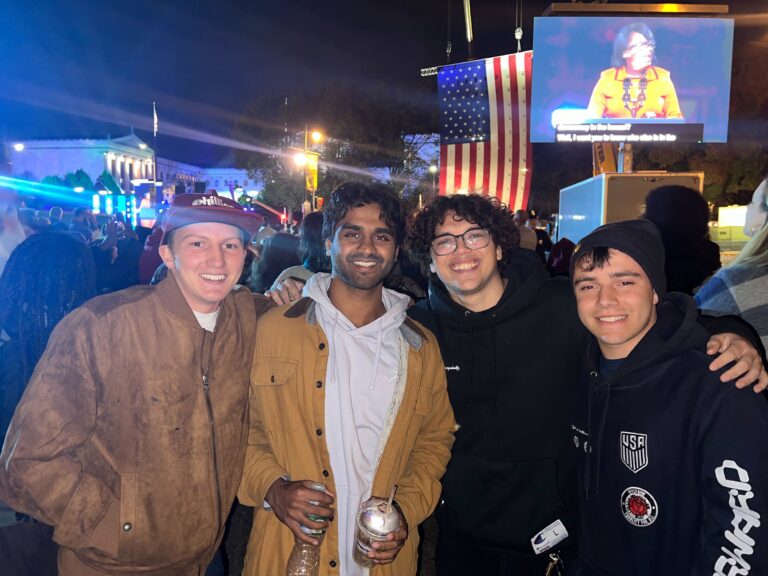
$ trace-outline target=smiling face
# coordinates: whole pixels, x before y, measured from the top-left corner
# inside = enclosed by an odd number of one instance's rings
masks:
[[[395,241],[394,231],[380,218],[381,210],[379,204],[369,204],[349,209],[343,219],[338,221],[332,240],[326,241],[332,263],[332,279],[339,280],[348,288],[360,291],[380,290],[384,280],[393,268],[398,252]]]
[[[172,233],[171,245],[160,245],[160,255],[168,268],[172,271],[181,291],[192,310],[201,313],[210,313],[215,311],[240,278],[245,260],[245,251],[243,241],[243,234],[237,227],[220,223],[196,223],[179,228]]]
[[[653,57],[654,49],[653,44],[644,36],[638,32],[632,32],[626,47],[623,53],[627,73],[631,75],[642,72],[651,65]]]
[[[453,300],[474,311],[486,310],[497,304],[503,293],[504,288],[498,264],[502,257],[502,251],[492,239],[487,246],[475,250],[467,248],[463,240],[458,238],[456,249],[453,253],[441,256],[431,252],[433,270],[445,286]],[[455,212],[448,210],[442,223],[436,226],[434,236],[436,238],[444,234],[462,235],[477,225],[467,220],[458,218]]]
[[[655,323],[657,318],[655,306],[658,302],[658,298],[646,274],[637,262],[629,256],[619,251],[610,249],[608,260],[603,267],[585,271],[591,265],[588,258],[575,268],[573,278],[579,318],[584,325],[596,338],[604,357],[608,359],[625,359]]]

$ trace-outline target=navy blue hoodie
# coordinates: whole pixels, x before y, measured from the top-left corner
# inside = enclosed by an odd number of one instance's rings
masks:
[[[572,430],[572,449],[577,456],[581,521],[579,548],[582,576],[737,575],[768,575],[768,403],[765,395],[737,389],[730,383],[720,383],[719,374],[708,371],[712,358],[705,353],[708,334],[697,322],[697,311],[691,297],[671,292],[659,304],[658,321],[615,371],[601,371],[597,341],[590,337],[585,355],[585,369],[579,385],[580,399]]]

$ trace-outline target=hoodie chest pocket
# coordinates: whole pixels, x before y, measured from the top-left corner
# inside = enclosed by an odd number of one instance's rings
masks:
[[[267,358],[255,361],[251,373],[250,398],[253,413],[261,422],[266,431],[278,431],[289,430],[295,427],[292,423],[300,412],[297,393],[298,361],[294,360],[278,358]]]

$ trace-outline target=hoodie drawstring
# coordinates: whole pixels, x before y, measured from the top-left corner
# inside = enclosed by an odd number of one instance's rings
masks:
[[[497,359],[496,336],[496,324],[494,321],[491,331],[491,349],[493,358],[491,387],[490,394],[490,411],[494,414],[497,410],[497,394],[498,390],[497,379]]]
[[[368,389],[374,391],[375,387],[376,376],[378,372],[381,357],[382,339],[382,326],[383,322],[381,318],[377,321],[378,325],[376,351],[375,361],[372,372],[370,373]]]

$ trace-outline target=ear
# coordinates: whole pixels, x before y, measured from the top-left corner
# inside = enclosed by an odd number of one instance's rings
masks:
[[[655,290],[654,289],[653,296],[653,304],[656,305],[659,303],[659,298]]]
[[[396,262],[399,256],[399,247],[397,247],[395,251],[394,259]]]
[[[325,244],[326,256],[330,257],[331,253],[331,243],[330,239],[326,239],[325,242]]]
[[[159,254],[164,263],[169,270],[175,270],[173,253],[169,245],[165,244],[159,246]]]
[[[501,247],[497,245],[496,248],[496,255],[497,261],[501,261],[503,257],[503,252]]]
[[[429,265],[429,269],[431,273],[436,274],[436,269],[434,263],[430,263]]]

